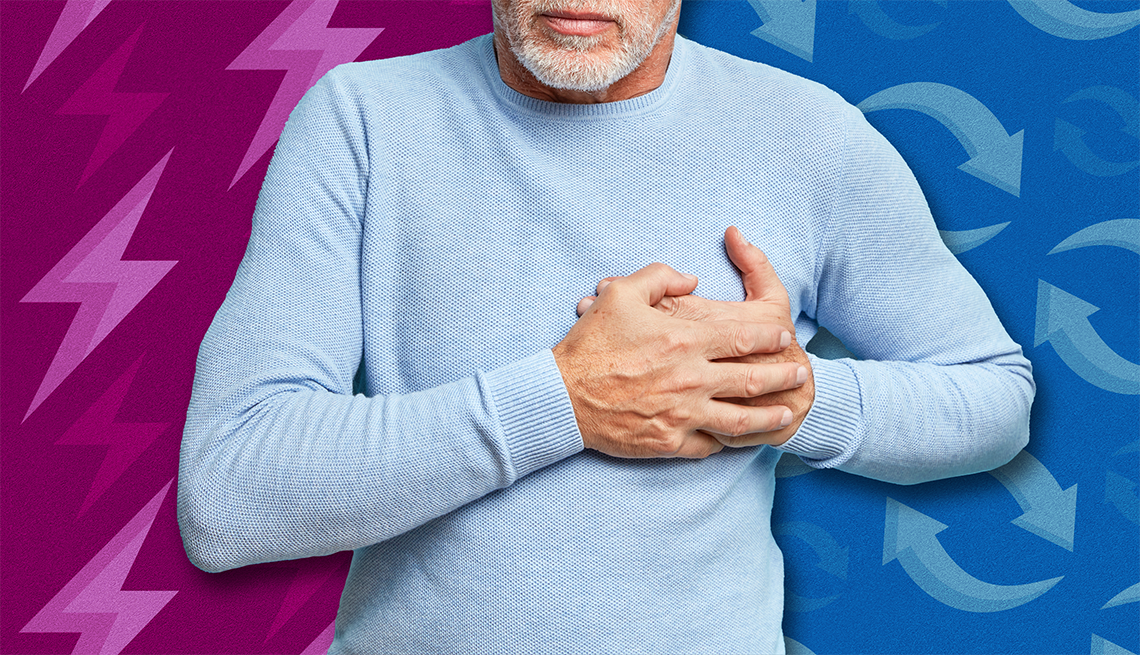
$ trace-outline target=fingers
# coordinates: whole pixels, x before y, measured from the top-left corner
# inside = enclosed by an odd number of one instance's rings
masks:
[[[807,368],[795,362],[760,363],[715,362],[711,364],[709,386],[712,398],[752,398],[774,392],[797,388],[807,382],[808,374]]]
[[[577,308],[577,313],[579,316],[583,315],[596,300],[596,296],[588,296],[579,301]]]
[[[740,270],[746,293],[746,300],[787,301],[787,292],[767,257],[759,249],[747,242],[736,226],[726,229],[725,239],[726,249],[731,261]]]
[[[606,286],[611,282],[617,279],[620,279],[620,276],[610,276],[612,277],[607,277],[600,280],[596,288],[596,294],[600,295]]]
[[[665,296],[687,295],[696,288],[698,281],[696,276],[681,273],[664,264],[654,263],[643,268],[624,278],[610,282],[607,288],[614,289],[619,287],[650,306],[657,304]]]
[[[783,406],[772,406],[754,407],[721,401],[711,400],[707,407],[708,412],[703,422],[702,429],[722,443],[728,441],[731,446],[733,438],[756,433],[772,432],[789,426],[793,419],[791,410]]]
[[[728,320],[693,324],[692,328],[707,360],[712,360],[739,357],[755,353],[777,353],[791,344],[792,334],[780,325],[775,324]]]
[[[692,459],[701,459],[721,451],[726,446],[713,435],[698,431],[686,437],[682,445],[672,457]]]

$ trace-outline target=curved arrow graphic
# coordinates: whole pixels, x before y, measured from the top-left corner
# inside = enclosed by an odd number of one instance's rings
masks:
[[[1120,130],[1134,137],[1140,138],[1140,103],[1126,91],[1117,87],[1102,85],[1096,85],[1076,92],[1063,102],[1067,103],[1082,100],[1091,100],[1098,101],[1112,108],[1120,117],[1125,125]]]
[[[1135,524],[1140,525],[1140,503],[1135,492],[1138,484],[1110,470],[1106,474],[1105,503],[1115,506],[1126,519]]]
[[[1101,609],[1105,609],[1134,602],[1140,602],[1140,583],[1137,583],[1119,593],[1107,602]]]
[[[1091,634],[1090,655],[1138,655],[1095,634]]]
[[[785,591],[785,604],[787,611],[791,612],[802,613],[810,612],[826,606],[840,598],[839,594],[820,598],[812,598],[800,596],[792,592]]]
[[[1077,484],[1064,491],[1045,466],[1023,449],[1016,457],[1007,464],[990,472],[1011,494],[1024,512],[1022,516],[1012,520],[1012,523],[1072,552],[1076,517]]]
[[[947,526],[888,497],[886,501],[883,565],[897,558],[906,573],[924,591],[936,600],[956,609],[973,612],[991,612],[1007,610],[1034,600],[1054,586],[1062,577],[1021,585],[995,585],[978,580],[958,566],[938,541],[936,535]]]
[[[754,30],[750,34],[812,63],[813,57],[816,10],[816,0],[747,0],[764,24],[760,27]]]
[[[815,653],[799,642],[789,637],[784,636],[786,655],[815,655]]]
[[[1093,246],[1110,246],[1128,249],[1140,255],[1140,219],[1116,219],[1095,224],[1079,231],[1064,240],[1049,252],[1050,255],[1059,252]]]
[[[1096,312],[1099,308],[1039,279],[1035,337],[1035,348],[1048,340],[1063,362],[1079,376],[1091,384],[1110,392],[1131,395],[1140,394],[1140,366],[1120,356],[1105,343],[1088,320],[1088,316]]]
[[[990,240],[1008,226],[1011,222],[1007,222],[976,229],[957,231],[946,231],[940,230],[939,234],[944,243],[953,254],[957,255],[975,248]]]
[[[1100,177],[1111,177],[1124,174],[1140,166],[1140,161],[1124,162],[1108,161],[1093,153],[1083,139],[1086,132],[1058,117],[1055,121],[1054,151],[1060,151],[1077,168],[1089,174]]]
[[[809,522],[792,521],[779,524],[772,529],[773,536],[796,536],[809,545],[819,558],[817,566],[824,571],[841,579],[847,579],[849,548],[840,546],[829,532],[819,526]]]
[[[936,22],[919,25],[905,25],[894,20],[887,15],[877,0],[849,0],[849,13],[857,15],[867,28],[882,37],[894,40],[911,40],[921,36],[936,28],[941,22]],[[939,4],[946,6],[945,0]]]
[[[1136,10],[1116,13],[1102,13],[1089,11],[1076,6],[1066,0],[1008,0],[1009,4],[1026,20],[1039,29],[1054,36],[1072,40],[1093,40],[1111,37],[1140,25],[1140,10]]]
[[[909,109],[924,113],[934,118],[950,130],[972,158],[957,168],[1015,196],[1019,196],[1020,188],[1024,134],[1023,130],[1011,136],[987,107],[971,95],[954,87],[938,83],[916,82],[898,85],[879,92],[859,103],[858,108],[865,113],[886,109]]]

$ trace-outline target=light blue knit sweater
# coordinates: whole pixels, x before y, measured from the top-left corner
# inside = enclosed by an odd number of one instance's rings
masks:
[[[700,277],[697,294],[724,300],[743,300],[743,287],[722,246],[723,229],[732,223],[767,253],[788,289],[801,345],[825,324],[863,361],[813,359],[817,398],[799,432],[782,448],[816,465],[907,484],[1000,466],[1025,446],[1033,387],[1028,363],[1000,325],[982,291],[941,243],[917,183],[892,147],[838,96],[815,83],[678,38],[664,85],[633,100],[595,105],[554,104],[526,97],[503,85],[486,35],[446,51],[338,67],[317,84],[294,111],[274,155],[254,216],[252,239],[235,281],[202,346],[180,461],[178,516],[189,558],[206,571],[356,549],[337,620],[333,653],[781,652],[783,562],[770,530],[774,464],[782,452],[769,447],[729,449],[703,460],[626,460],[583,450],[570,401],[550,351],[576,320],[575,305],[602,277],[625,274],[657,260]]]

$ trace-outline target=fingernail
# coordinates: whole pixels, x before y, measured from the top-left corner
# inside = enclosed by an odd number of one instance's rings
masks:
[[[694,275],[690,274],[682,273],[683,276],[690,281],[694,281],[693,282],[697,281],[697,277]]]
[[[808,371],[804,366],[800,366],[797,371],[796,381],[797,385],[802,385],[807,381],[808,375]]]
[[[789,331],[785,331],[781,333],[780,342],[780,347],[785,348],[789,346],[791,342],[791,335]]]
[[[780,426],[781,428],[786,427],[791,424],[793,419],[793,415],[791,411],[786,409],[781,420]]]
[[[610,281],[606,280],[604,280],[598,284],[598,292],[601,293],[610,283]]]

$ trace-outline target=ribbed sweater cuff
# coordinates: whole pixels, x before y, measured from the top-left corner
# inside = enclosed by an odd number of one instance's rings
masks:
[[[837,361],[822,359],[809,354],[815,385],[815,398],[812,406],[797,432],[779,448],[804,458],[817,461],[817,465],[827,468],[841,464],[854,449],[858,436],[861,408],[860,393],[855,373],[849,366]]]
[[[551,350],[545,350],[540,353],[486,373],[485,378],[501,424],[508,450],[515,472],[515,479],[581,451],[583,445],[569,396]]]

